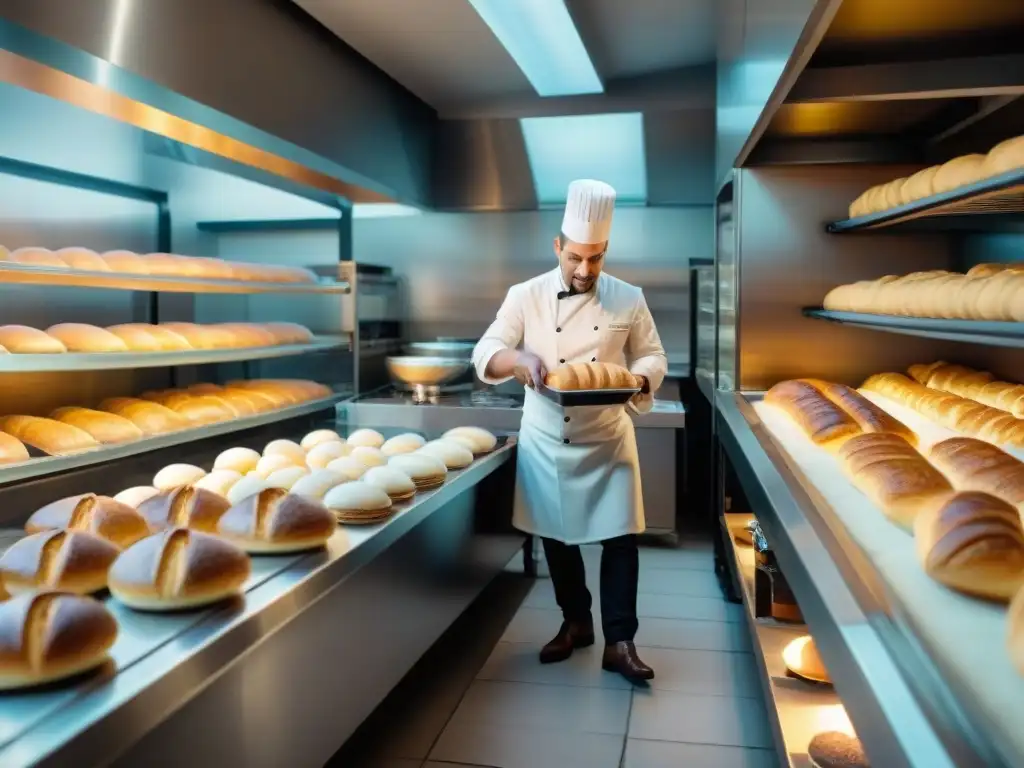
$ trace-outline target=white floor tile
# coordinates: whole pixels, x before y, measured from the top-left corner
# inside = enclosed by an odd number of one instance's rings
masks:
[[[560,728],[524,728],[513,725],[461,723],[450,725],[443,734],[431,754],[432,760],[488,766],[496,768],[615,768],[619,766],[623,748],[624,736],[598,733],[583,733]]]
[[[750,652],[751,648],[747,627],[743,624],[712,621],[681,619],[644,618],[640,620],[636,641],[638,646],[708,650]],[[531,617],[532,622],[539,620]]]
[[[543,685],[515,682],[477,680],[471,685],[447,727],[495,725],[527,729],[551,728],[553,723],[560,730],[618,735],[625,734],[628,721],[631,691],[604,688]]]
[[[638,690],[633,699],[629,730],[630,738],[770,749],[773,744],[769,726],[762,702],[756,699],[692,695],[661,690],[648,692]]]
[[[682,595],[638,594],[637,611],[640,618],[693,619],[698,620],[739,623],[745,620],[743,606],[726,602],[722,597],[711,598]]]
[[[638,647],[638,655],[655,670],[656,675],[650,686],[656,690],[673,691],[698,695],[757,698],[761,696],[761,687],[753,655],[746,653],[733,653],[703,650]],[[652,695],[639,689],[636,695]]]
[[[651,741],[628,739],[626,749],[624,768],[724,768],[777,768],[778,764],[775,752],[767,749],[752,749],[712,745]]]
[[[714,566],[714,558],[712,550],[702,549],[670,549],[640,548],[640,561],[641,569],[663,569],[704,570],[713,572]]]
[[[588,648],[575,651],[569,659],[561,663],[542,665],[538,659],[538,647],[534,644],[499,642],[488,660],[478,674],[479,679],[508,681],[563,686],[588,687],[598,687],[629,690],[632,686],[618,674],[602,671],[601,666],[601,648],[599,644]]]
[[[517,613],[509,624],[500,640],[507,642],[530,643],[537,645],[538,652],[542,645],[552,639],[560,627],[562,620],[561,612],[557,610],[542,609],[529,607],[522,607]]]
[[[669,594],[688,595],[698,597],[718,598],[723,596],[716,575],[712,571],[668,569],[660,568],[648,568],[641,571],[639,582],[639,592],[650,594]]]

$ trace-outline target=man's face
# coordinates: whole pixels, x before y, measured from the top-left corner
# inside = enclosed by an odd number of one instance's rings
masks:
[[[554,243],[554,249],[559,261],[560,267],[565,284],[578,292],[585,292],[591,289],[594,285],[603,268],[605,253],[607,249],[607,242],[596,244],[582,244],[566,239],[563,243],[560,238],[556,237]]]

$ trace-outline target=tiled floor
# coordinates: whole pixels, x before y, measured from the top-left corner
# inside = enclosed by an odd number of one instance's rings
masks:
[[[561,623],[550,582],[544,575],[534,581],[510,571],[489,588],[332,761],[331,768],[653,768],[773,768],[777,765],[741,607],[723,601],[712,571],[711,547],[696,543],[677,549],[642,548],[638,608],[641,620],[637,641],[640,654],[658,673],[649,687],[635,688],[618,676],[601,671],[599,645],[577,653],[566,663],[540,666],[536,653]],[[597,611],[599,547],[585,547],[584,556]]]

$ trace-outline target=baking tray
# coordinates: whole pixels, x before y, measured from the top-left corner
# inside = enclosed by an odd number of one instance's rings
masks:
[[[543,396],[563,407],[607,406],[625,404],[633,397],[640,392],[640,388],[584,390],[560,390],[541,385],[536,391]]]
[[[1008,347],[1024,347],[1024,323],[1019,322],[936,318],[926,318],[830,310],[815,307],[803,308],[803,314],[808,317],[878,331],[953,341]]]

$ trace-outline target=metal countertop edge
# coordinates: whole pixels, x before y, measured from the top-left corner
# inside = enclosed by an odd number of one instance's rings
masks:
[[[771,443],[757,434],[752,424],[761,425],[753,409],[738,393],[721,391],[716,394],[720,437],[754,512],[765,531],[816,641],[817,647],[873,764],[893,768],[951,768],[957,765],[928,720],[882,640],[861,609],[851,589],[811,523],[805,508],[813,506],[807,497],[798,498],[798,482],[790,474],[783,459]]]
[[[215,610],[168,643],[109,678],[86,688],[75,700],[37,723],[30,731],[0,751],[0,765],[10,768],[17,766],[61,766],[72,754],[77,764],[106,765],[198,695],[233,665],[244,661],[246,653],[383,552],[445,504],[470,489],[512,458],[514,440],[454,475],[448,482],[390,520],[371,538],[336,556],[327,550],[305,556],[283,572],[245,594],[246,605],[240,614],[230,617],[228,609]],[[195,649],[180,661],[182,644]]]

